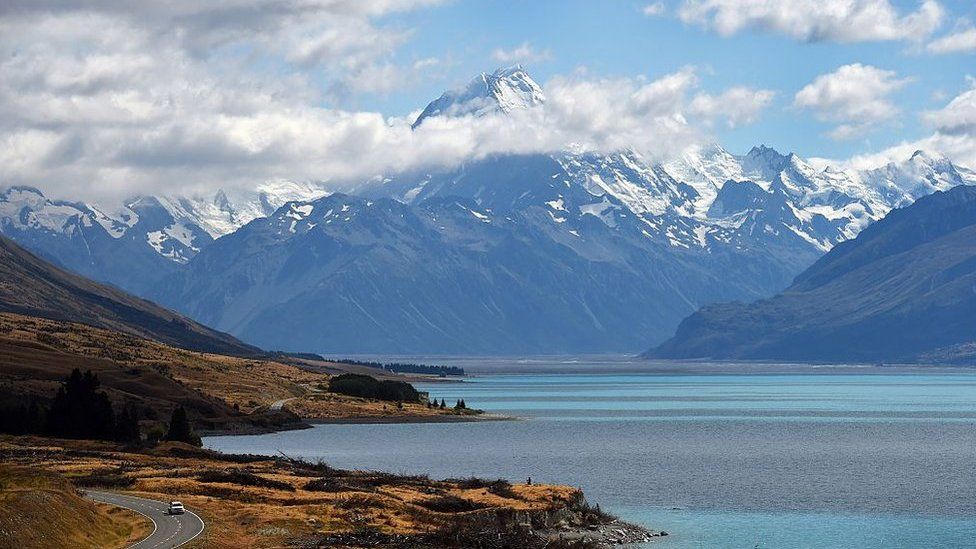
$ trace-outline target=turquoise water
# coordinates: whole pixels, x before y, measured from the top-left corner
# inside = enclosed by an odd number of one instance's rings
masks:
[[[641,373],[638,366],[610,374],[576,373],[481,374],[463,383],[429,384],[420,388],[451,403],[458,398],[489,412],[517,416],[525,420],[460,424],[321,425],[309,430],[256,436],[212,437],[205,440],[207,446],[230,452],[276,453],[323,459],[336,466],[431,474],[436,477],[478,476],[565,483],[583,487],[589,498],[625,518],[672,534],[652,547],[975,547],[976,541],[976,375],[967,371],[923,372],[882,368],[818,369],[812,374],[797,373],[795,368],[750,370],[728,365],[729,375],[684,368],[681,374]]]

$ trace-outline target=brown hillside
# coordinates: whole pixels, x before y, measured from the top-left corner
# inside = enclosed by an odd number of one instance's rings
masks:
[[[0,236],[0,311],[82,323],[156,340],[173,346],[200,351],[246,356],[259,354],[260,350],[244,343],[227,334],[213,330],[148,301],[138,298],[113,287],[97,283],[60,269],[26,251],[8,238]]]
[[[295,413],[303,419],[389,418],[453,415],[453,410],[428,409],[421,404],[404,403],[402,408],[389,403],[322,392],[331,376],[279,362],[203,353],[176,348],[130,335],[78,324],[0,312],[0,405],[25,401],[32,398],[47,400],[53,396],[59,384],[75,368],[93,371],[114,403],[137,405],[145,419],[167,420],[173,408],[179,404],[186,408],[199,428],[221,430],[280,428],[283,424],[296,422]],[[268,411],[272,403],[288,399],[286,411]]]
[[[147,520],[121,510],[102,507],[81,497],[75,487],[60,475],[34,467],[16,467],[5,465],[0,467],[0,547],[16,547],[22,549],[64,547],[125,547],[149,533]]]

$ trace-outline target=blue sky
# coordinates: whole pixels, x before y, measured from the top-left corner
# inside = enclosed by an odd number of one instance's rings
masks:
[[[444,72],[395,92],[358,98],[358,106],[397,116],[420,108],[447,88],[462,86],[473,76],[503,64],[491,57],[497,48],[512,49],[526,42],[550,58],[523,63],[535,79],[543,84],[555,75],[566,75],[581,68],[598,77],[643,76],[652,79],[689,65],[701,68],[701,88],[714,92],[737,84],[777,91],[776,99],[755,125],[730,130],[717,127],[718,140],[733,152],[744,152],[759,142],[806,156],[841,158],[875,152],[904,141],[914,141],[932,132],[921,124],[918,113],[938,108],[970,87],[965,77],[976,74],[976,52],[942,55],[929,54],[924,49],[925,42],[897,41],[849,43],[800,41],[790,37],[758,31],[747,31],[728,37],[676,20],[677,1],[664,2],[665,14],[649,17],[640,12],[648,2],[567,0],[493,1],[461,0],[423,10],[387,17],[390,23],[413,29],[415,34],[396,55],[402,63],[433,57],[444,60]],[[892,71],[913,81],[891,94],[893,102],[904,112],[897,119],[883,124],[859,138],[838,141],[826,136],[832,125],[792,107],[794,94],[817,77],[850,63],[861,63]],[[958,0],[941,2],[947,13],[943,34],[965,19],[976,20],[976,2]],[[918,8],[919,1],[892,2],[903,14]]]

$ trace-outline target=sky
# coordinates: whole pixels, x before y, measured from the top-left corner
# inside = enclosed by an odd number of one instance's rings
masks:
[[[217,188],[253,186],[267,180],[356,181],[397,170],[448,166],[490,154],[548,152],[569,147],[605,151],[629,146],[658,161],[700,144],[715,142],[738,154],[759,143],[840,164],[875,165],[923,148],[976,168],[976,3],[968,0],[532,0],[236,0],[145,2],[118,0],[5,0],[0,6],[0,185],[31,184],[53,195],[77,199],[120,197],[142,193],[211,192]],[[520,62],[547,93],[545,108],[515,116],[441,121],[409,130],[416,113],[447,89],[460,87],[479,73]]]

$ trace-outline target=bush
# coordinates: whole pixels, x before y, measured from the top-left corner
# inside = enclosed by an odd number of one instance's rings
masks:
[[[442,513],[457,513],[473,511],[485,508],[485,505],[477,503],[452,495],[444,495],[419,502],[420,506],[432,511]]]
[[[504,479],[488,480],[472,477],[465,479],[451,479],[447,481],[456,484],[459,488],[466,489],[487,489],[488,492],[497,496],[512,499],[519,499],[517,494],[513,491],[511,483]]]
[[[380,381],[370,376],[357,374],[341,374],[331,379],[329,383],[329,392],[364,398],[368,398],[394,402],[419,402],[420,394],[413,386],[405,382],[388,380]]]
[[[105,470],[93,472],[86,476],[77,478],[74,483],[79,487],[121,489],[131,487],[135,482],[133,478],[125,476],[123,468],[118,468],[113,470]]]
[[[303,488],[308,491],[327,492],[333,493],[347,491],[349,488],[335,478],[324,477],[311,480],[306,483]]]
[[[214,483],[226,483],[283,490],[288,491],[295,491],[294,487],[287,483],[258,476],[248,471],[242,470],[209,470],[201,473],[197,477],[201,482]]]

